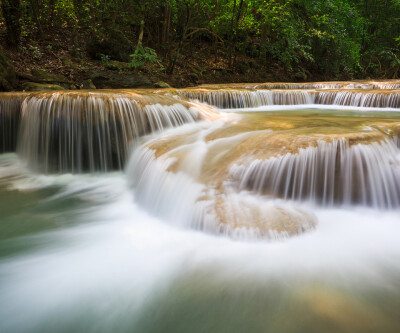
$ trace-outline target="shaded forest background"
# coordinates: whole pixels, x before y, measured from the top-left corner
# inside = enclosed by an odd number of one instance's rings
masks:
[[[38,75],[62,75],[74,88],[82,87],[82,82],[100,75],[106,81],[115,81],[110,87],[119,87],[118,78],[136,77],[137,86],[148,86],[159,80],[178,86],[191,85],[208,82],[306,81],[372,78],[398,78],[400,65],[400,0],[147,0],[1,0],[0,23],[0,39],[5,55],[10,58],[19,81],[34,81],[32,71]]]

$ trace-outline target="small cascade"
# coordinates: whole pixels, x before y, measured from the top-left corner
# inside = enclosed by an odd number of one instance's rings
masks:
[[[371,91],[367,90],[363,91],[342,91],[338,90],[336,91],[320,91],[316,94],[315,101],[316,104],[331,105],[362,107],[391,108],[400,108],[400,91]]]
[[[229,84],[229,89],[265,89],[269,90],[274,89],[282,90],[295,89],[295,90],[302,89],[341,89],[383,89],[387,90],[392,89],[400,89],[400,80],[378,81],[371,81],[365,80],[363,81],[346,81],[318,82],[296,83],[289,82],[289,83],[284,82],[270,83],[259,83]],[[210,85],[199,85],[199,89],[208,89],[215,90],[226,89],[227,85],[218,84]]]
[[[307,91],[298,90],[294,91],[252,90],[180,90],[176,92],[182,96],[189,99],[198,101],[224,109],[234,109],[258,107],[265,105],[292,105],[313,104],[314,100],[314,94]]]
[[[398,81],[394,81],[392,82],[371,82],[371,83],[373,86],[372,90],[373,89],[400,89],[400,82]]]
[[[181,227],[190,226],[193,212],[193,208],[197,200],[201,195],[204,186],[195,182],[190,176],[182,172],[178,173],[171,172],[169,169],[174,163],[176,159],[165,156],[157,158],[155,152],[145,147],[139,147],[130,158],[130,162],[127,169],[131,186],[135,188],[135,192],[138,194],[136,200],[154,214],[162,217],[168,220],[177,226]]]
[[[181,166],[177,171],[175,164],[179,161],[169,153],[157,157],[157,152],[143,146],[138,147],[131,157],[128,169],[129,180],[137,195],[136,201],[145,207],[153,214],[167,220],[172,224],[181,228],[190,228],[213,234],[226,236],[235,239],[282,239],[311,230],[316,226],[316,220],[314,216],[288,204],[280,203],[267,203],[245,193],[237,192],[229,186],[216,190],[214,186],[201,183],[196,179],[197,169],[202,166],[202,160],[205,156],[200,153],[208,151],[200,142],[191,144],[189,150],[196,150],[197,159],[190,156],[184,156],[185,164],[192,162],[189,168],[182,167],[182,163],[177,163]]]
[[[344,81],[340,82],[325,82],[303,83],[268,83],[255,85],[254,88],[261,89],[326,89],[328,90],[333,89],[382,89],[386,90],[395,89],[400,89],[400,81],[381,81],[383,82],[375,81]]]
[[[161,96],[149,93],[141,95],[136,93],[122,92],[83,93],[68,92],[64,93],[40,94],[27,97],[22,106],[21,132],[18,145],[18,153],[32,168],[46,172],[71,172],[104,171],[123,168],[132,142],[137,137],[156,131],[194,121],[201,118],[201,113],[190,104],[183,101],[178,103],[176,99],[166,96]]]
[[[213,89],[209,90],[201,89],[197,90],[191,89],[186,90],[182,89],[175,92],[180,96],[212,105],[222,109],[230,109],[253,108],[262,106],[277,105],[330,105],[360,107],[379,108],[400,108],[400,91],[394,90],[377,90],[363,89],[359,90],[353,89],[346,90],[342,89],[330,90],[296,90],[292,89],[284,90],[253,90],[255,89],[239,90]]]
[[[0,96],[0,153],[11,152],[16,151],[18,131],[20,122],[21,114],[21,107],[24,99],[26,98],[27,94],[23,93],[2,93]]]
[[[273,105],[298,105],[313,104],[314,102],[314,94],[307,91],[274,91],[273,94]]]
[[[349,83],[345,82],[328,82],[324,83],[325,82],[321,83],[269,83],[257,85],[256,88],[261,89],[278,89],[280,90],[293,89],[341,89],[345,87],[347,88],[349,87]],[[360,88],[362,87],[357,87]]]
[[[329,142],[319,141],[317,146],[301,149],[295,154],[290,153],[276,157],[272,157],[265,160],[257,159],[246,165],[235,165],[231,170],[233,177],[240,182],[239,189],[249,189],[258,193],[270,195],[293,200],[310,200],[324,205],[343,204],[360,204],[380,208],[394,208],[400,206],[400,151],[395,142],[390,140],[368,144],[358,144],[352,146],[344,139]]]
[[[255,91],[247,90],[212,90],[210,91],[206,90],[190,91],[180,90],[176,92],[182,96],[189,99],[198,101],[224,109],[241,108],[255,107],[265,105],[270,105],[274,104],[274,97],[272,91],[262,90]]]

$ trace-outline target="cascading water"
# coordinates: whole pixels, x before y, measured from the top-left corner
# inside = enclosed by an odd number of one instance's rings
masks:
[[[374,332],[399,333],[400,265],[400,118],[398,82],[359,81],[303,84],[242,84],[182,89],[98,91],[0,94],[0,128],[5,149],[15,154],[0,154],[0,332],[7,332],[212,332]],[[227,109],[217,109],[197,101]]]
[[[270,105],[328,105],[373,108],[393,108],[395,109],[400,107],[400,91],[394,90],[378,90],[374,91],[368,90],[344,90],[340,89],[332,90],[265,90],[262,89],[258,90],[251,89],[245,90],[237,90],[213,89],[209,90],[201,89],[198,90],[188,89],[186,90],[177,90],[176,94],[224,109],[252,108]]]
[[[400,89],[400,80],[376,81],[371,81],[365,80],[363,81],[348,81],[326,82],[318,82],[296,83],[269,83],[253,84],[249,83],[241,84],[230,84],[228,88],[235,89],[277,89],[281,90],[296,89]],[[205,84],[200,86],[200,88],[207,89],[223,89],[227,86],[223,84],[219,84],[209,85]]]
[[[194,91],[190,90],[180,90],[176,92],[183,97],[195,100],[224,109],[231,109],[257,107],[265,105],[287,105],[310,104],[314,104],[314,94],[306,91],[283,91],[261,90],[208,90],[198,90]]]
[[[27,97],[22,106],[21,132],[18,147],[18,153],[33,168],[46,172],[62,172],[104,171],[118,169],[122,169],[125,164],[126,158],[132,143],[137,137],[170,127],[178,126],[188,122],[193,122],[202,117],[193,106],[183,102],[177,103],[175,99],[165,96],[150,96],[125,93],[112,94],[108,93],[74,93],[56,93],[31,96]]]
[[[395,92],[390,91],[376,91],[372,92],[366,91],[326,91],[328,92],[321,91],[316,94],[315,100],[315,104],[333,105],[348,106],[357,107],[361,107],[394,108],[400,108],[400,91],[393,91]]]
[[[18,128],[20,124],[21,110],[22,103],[25,98],[28,95],[24,93],[2,93],[0,99],[0,153],[9,152],[15,151],[17,143]]]
[[[400,207],[400,152],[394,141],[376,142],[366,145],[358,144],[351,147],[346,140],[342,139],[331,142],[319,141],[316,147],[300,149],[298,153],[289,153],[285,155],[262,160],[254,160],[247,166],[235,166],[232,171],[235,178],[239,178],[240,188],[248,188],[255,191],[293,200],[309,200],[316,201],[325,206],[336,203],[351,204],[359,204],[379,208],[395,208]]]

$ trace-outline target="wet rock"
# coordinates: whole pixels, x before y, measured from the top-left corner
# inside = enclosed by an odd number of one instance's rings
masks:
[[[133,73],[120,73],[113,71],[102,71],[94,73],[90,77],[90,78],[95,86],[100,89],[109,89],[132,88],[151,88],[152,84],[148,78],[142,75]]]
[[[0,48],[0,91],[7,91],[11,90],[16,87],[17,83],[17,80],[15,71],[13,66],[11,62],[5,54],[1,47]]]
[[[32,82],[27,82],[23,84],[23,90],[26,91],[36,91],[55,90],[64,90],[65,88],[59,85],[55,84],[47,84]]]
[[[301,234],[314,229],[317,224],[317,219],[313,214],[288,205],[284,206],[275,205],[258,199],[239,194],[220,194],[216,198],[216,204],[213,210],[205,212],[218,218],[217,229],[223,234],[236,238],[251,238],[280,239]]]
[[[91,79],[88,79],[84,81],[83,82],[81,86],[82,89],[88,89],[86,90],[92,89],[96,89],[96,87],[93,83]]]
[[[171,88],[171,87],[168,83],[161,81],[159,81],[155,83],[154,86],[156,88]]]

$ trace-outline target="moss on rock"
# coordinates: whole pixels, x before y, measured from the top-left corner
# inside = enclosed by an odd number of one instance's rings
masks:
[[[62,75],[57,75],[51,74],[43,70],[33,69],[31,72],[33,79],[34,82],[43,83],[72,83],[67,78]]]
[[[159,88],[171,88],[171,87],[168,83],[161,81],[159,81],[155,83],[154,86],[154,87]]]
[[[46,84],[31,82],[27,82],[23,84],[23,87],[24,91],[35,91],[54,90],[63,90],[65,89],[61,86],[56,84]]]

